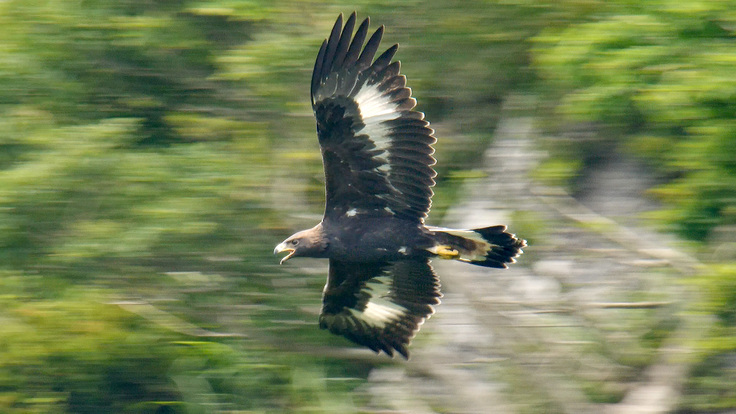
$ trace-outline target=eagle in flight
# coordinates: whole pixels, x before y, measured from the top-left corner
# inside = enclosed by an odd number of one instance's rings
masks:
[[[440,283],[430,264],[431,258],[438,257],[493,268],[506,268],[527,244],[500,225],[469,230],[459,230],[427,226],[424,221],[430,209],[436,173],[432,167],[435,163],[433,145],[436,139],[423,113],[413,110],[416,104],[404,76],[400,74],[400,62],[391,60],[399,47],[395,44],[374,60],[385,27],[379,27],[367,41],[369,19],[365,19],[354,32],[357,16],[353,12],[343,26],[343,15],[339,16],[328,39],[323,42],[315,63],[311,84],[311,101],[315,116],[326,181],[326,205],[323,220],[313,228],[295,233],[277,246],[273,253],[289,252],[280,263],[294,257],[329,258],[329,270],[319,322],[319,326],[378,352],[383,351],[391,357],[396,351],[408,360],[408,346],[421,325],[433,312],[433,306],[440,303]]]

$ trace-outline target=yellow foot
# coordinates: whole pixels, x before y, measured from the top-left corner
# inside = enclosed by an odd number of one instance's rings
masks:
[[[444,245],[437,245],[427,249],[431,253],[435,254],[444,259],[455,259],[459,257],[460,253],[454,249],[450,246]]]

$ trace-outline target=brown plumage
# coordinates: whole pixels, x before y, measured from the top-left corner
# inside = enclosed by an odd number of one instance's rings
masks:
[[[383,351],[392,356],[394,352],[409,358],[408,345],[422,324],[433,312],[432,306],[440,303],[440,284],[429,263],[432,257],[453,259],[487,267],[503,268],[522,252],[526,242],[505,231],[505,225],[469,230],[456,230],[425,226],[424,221],[430,209],[435,176],[432,146],[436,141],[423,113],[413,110],[416,103],[397,62],[391,62],[399,46],[395,44],[374,60],[385,28],[379,27],[367,41],[369,19],[365,19],[354,32],[357,17],[353,12],[343,26],[343,15],[339,16],[328,39],[323,42],[316,59],[311,85],[311,93],[326,179],[326,203],[324,217],[316,227],[294,234],[276,247],[274,253],[289,252],[282,263],[292,257],[329,258],[329,276],[324,290],[320,326],[377,352]]]

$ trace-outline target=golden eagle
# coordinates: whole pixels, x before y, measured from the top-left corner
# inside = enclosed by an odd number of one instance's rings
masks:
[[[311,81],[311,97],[326,178],[326,205],[323,220],[313,228],[296,233],[277,246],[273,253],[289,252],[280,263],[297,256],[329,259],[329,273],[323,294],[323,304],[319,320],[320,326],[377,352],[383,351],[392,357],[395,351],[409,359],[408,345],[420,326],[433,312],[432,306],[440,303],[440,283],[430,264],[431,257],[440,257],[492,268],[503,268],[522,252],[525,241],[506,231],[505,225],[468,230],[457,230],[425,226],[424,221],[430,209],[435,175],[432,145],[437,141],[423,113],[412,110],[416,104],[404,76],[400,74],[400,63],[391,61],[399,46],[395,44],[374,60],[384,29],[380,26],[363,46],[368,33],[369,19],[363,21],[353,35],[357,15],[353,12],[343,26],[343,15],[339,16],[328,39],[323,42],[317,57]]]

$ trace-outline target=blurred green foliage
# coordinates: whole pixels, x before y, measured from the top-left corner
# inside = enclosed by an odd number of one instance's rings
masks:
[[[535,38],[534,60],[549,98],[547,102],[550,127],[568,135],[576,125],[583,125],[596,132],[596,139],[579,138],[560,146],[557,157],[591,163],[616,151],[627,151],[643,158],[661,175],[663,184],[651,191],[664,202],[666,208],[654,214],[654,218],[670,223],[679,234],[688,239],[704,241],[716,227],[736,224],[736,76],[734,34],[736,27],[736,2],[719,0],[687,2],[664,0],[640,3],[619,1],[601,3],[582,20],[565,26],[547,30]]]
[[[596,2],[573,22],[546,30],[534,38],[534,66],[538,69],[546,127],[567,139],[554,139],[549,147],[553,156],[538,173],[549,180],[574,186],[576,176],[602,159],[624,153],[638,157],[649,164],[662,183],[649,191],[662,202],[663,208],[646,216],[687,239],[697,241],[704,251],[717,251],[707,258],[712,262],[696,282],[704,297],[693,309],[718,316],[717,326],[696,345],[702,353],[687,387],[682,405],[684,412],[710,412],[736,408],[736,395],[733,390],[736,343],[735,319],[736,297],[732,249],[736,209],[736,44],[736,2],[715,0],[683,2],[672,0],[638,2],[622,1]]]
[[[321,166],[307,88],[316,51],[338,14],[354,10],[340,2],[241,0],[80,0],[0,0],[0,411],[9,413],[92,412],[156,413],[245,411],[260,412],[357,412],[362,403],[356,390],[377,362],[335,355],[326,347],[348,343],[316,329],[324,271],[305,274],[288,267],[276,268],[271,248],[291,231],[317,221],[324,206]],[[736,5],[729,1],[657,2],[416,1],[398,2],[367,0],[359,3],[358,14],[386,27],[385,44],[402,43],[398,56],[420,106],[437,130],[438,183],[431,221],[436,224],[456,197],[460,181],[479,177],[474,168],[486,147],[508,93],[541,93],[539,105],[551,130],[564,131],[572,125],[594,125],[596,138],[556,142],[557,153],[540,176],[562,184],[611,149],[634,151],[660,171],[664,185],[652,191],[667,203],[660,215],[691,239],[704,240],[717,228],[735,224],[734,64],[733,34]],[[733,350],[734,269],[721,267],[702,287],[709,295],[706,307],[722,321],[711,339],[728,345],[706,353],[692,385],[697,392],[720,392],[706,386],[714,377],[708,366]],[[532,238],[554,237],[532,211],[515,214]],[[122,304],[152,302],[162,315]]]
[[[733,409],[736,405],[736,390],[731,386],[736,380],[736,313],[736,264],[729,262],[708,264],[701,277],[693,279],[692,283],[699,287],[703,293],[701,303],[696,304],[698,311],[704,315],[715,316],[719,322],[702,338],[690,338],[699,350],[698,361],[688,379],[686,391],[682,406],[684,412],[716,412]]]
[[[271,412],[357,412],[354,391],[377,363],[327,356],[326,346],[349,344],[318,330],[315,324],[325,272],[305,275],[284,267],[276,270],[272,247],[292,230],[318,218],[323,206],[321,164],[308,97],[308,84],[316,52],[339,12],[352,12],[339,4],[286,1],[9,0],[0,3],[0,194],[0,411],[10,413],[60,412],[193,413],[234,411]],[[442,176],[432,217],[437,221],[467,174],[448,174],[452,170],[471,170],[488,142],[506,92],[529,80],[524,41],[534,29],[488,30],[488,21],[503,22],[515,8],[460,1],[451,9],[444,1],[405,3],[387,9],[382,1],[365,1],[358,12],[388,26],[386,41],[404,43],[398,58],[412,63],[404,68],[422,106],[446,137],[439,143]]]

